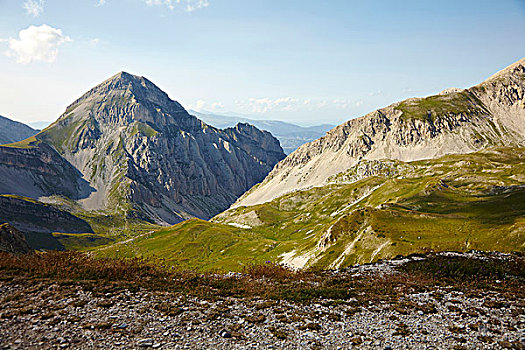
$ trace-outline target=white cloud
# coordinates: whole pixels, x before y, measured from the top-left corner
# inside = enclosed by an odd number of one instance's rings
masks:
[[[270,112],[289,112],[310,111],[334,109],[343,110],[350,110],[362,106],[363,102],[362,100],[354,101],[346,99],[334,99],[330,100],[322,99],[301,99],[290,97],[282,97],[274,99],[264,98],[250,98],[247,100],[236,100],[235,103],[239,110],[244,113],[253,113],[262,114]]]
[[[183,6],[186,12],[191,12],[203,8],[207,7],[209,4],[208,0],[143,0],[147,5],[152,6],[164,6],[173,11],[177,6]]]
[[[96,3],[97,8],[98,6],[102,6],[106,4],[106,0],[98,0],[97,5]]]
[[[298,110],[299,104],[304,104],[304,102],[294,98],[290,97],[281,97],[276,99],[264,98],[251,98],[245,101],[236,101],[237,106],[246,112],[253,113],[265,113],[271,111],[294,111]]]
[[[223,103],[216,101],[218,102],[207,102],[203,100],[197,100],[194,104],[190,104],[188,105],[188,109],[194,110],[199,112],[210,111],[219,111],[223,109],[224,109],[224,107]]]
[[[23,64],[40,61],[50,63],[55,61],[58,54],[58,47],[64,43],[72,41],[68,36],[64,36],[61,30],[49,26],[44,24],[40,26],[31,26],[19,32],[19,39],[10,38],[8,41],[9,49],[6,53],[7,56],[16,58],[17,62]]]
[[[27,15],[31,15],[34,17],[38,17],[44,10],[44,0],[27,0],[23,3],[22,7],[26,10]]]
[[[94,47],[95,47],[100,43],[100,39],[98,38],[94,38],[90,40],[89,41],[89,46],[93,48]]]
[[[209,6],[209,2],[206,0],[188,0],[190,1],[186,1],[186,8],[185,8],[187,12],[192,12],[199,9]]]

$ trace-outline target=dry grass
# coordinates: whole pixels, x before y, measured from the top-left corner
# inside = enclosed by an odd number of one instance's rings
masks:
[[[488,290],[504,293],[512,300],[524,298],[525,265],[523,256],[513,254],[506,260],[491,259],[489,255],[483,260],[429,255],[425,260],[411,262],[405,265],[396,274],[353,277],[346,273],[334,274],[328,271],[313,271],[295,272],[275,264],[266,264],[248,267],[242,274],[227,275],[215,273],[198,273],[191,271],[177,271],[163,267],[155,261],[136,259],[119,260],[94,258],[84,253],[68,251],[39,254],[15,255],[0,252],[0,280],[30,281],[39,280],[51,280],[63,285],[80,285],[97,293],[110,293],[122,289],[143,289],[170,292],[185,296],[192,296],[208,299],[224,299],[228,297],[270,300],[264,303],[258,303],[256,308],[261,309],[272,306],[271,300],[288,300],[298,302],[309,302],[313,300],[338,301],[348,304],[349,310],[357,311],[360,304],[371,302],[386,301],[395,305],[401,313],[419,310],[429,314],[435,312],[435,305],[421,305],[401,301],[408,294],[429,291],[438,286],[451,286],[456,290],[461,290],[470,295],[481,295]],[[178,305],[158,305],[164,313],[180,313]],[[112,307],[109,303],[98,307]]]

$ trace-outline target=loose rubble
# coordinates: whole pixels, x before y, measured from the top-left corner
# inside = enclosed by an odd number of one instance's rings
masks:
[[[518,297],[508,297],[497,292],[488,290],[476,296],[468,295],[449,286],[441,286],[422,293],[407,294],[399,300],[362,304],[355,299],[345,300],[324,300],[306,303],[275,300],[223,298],[207,300],[165,292],[120,290],[103,293],[80,284],[43,280],[2,280],[0,284],[1,307],[0,314],[0,349],[292,349],[525,349],[525,301]],[[410,260],[405,258],[330,272],[334,274],[396,274],[395,267]]]

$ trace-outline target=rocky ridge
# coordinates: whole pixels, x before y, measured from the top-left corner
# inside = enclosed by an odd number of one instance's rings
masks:
[[[326,136],[302,146],[278,164],[262,183],[245,194],[232,207],[248,206],[266,202],[292,191],[325,184],[329,178],[351,167],[361,160],[380,160],[385,159],[407,161],[435,158],[446,154],[467,153],[493,146],[523,146],[525,141],[525,60],[524,58],[476,86],[466,90],[452,89],[445,93],[430,97],[409,99],[375,111],[363,117],[351,120],[329,131]]]
[[[38,131],[22,123],[11,120],[0,115],[0,144],[7,144],[20,141],[32,136],[36,134]]]

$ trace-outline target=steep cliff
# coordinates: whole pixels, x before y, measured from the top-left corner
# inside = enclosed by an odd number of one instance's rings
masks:
[[[79,199],[88,196],[93,190],[86,181],[82,179],[82,174],[63,158],[51,147],[44,143],[35,143],[35,145],[28,143],[26,147],[20,147],[0,146],[0,194],[12,194],[34,198],[54,194],[64,196],[73,199]]]
[[[329,131],[326,136],[302,146],[278,164],[262,183],[245,194],[235,203],[234,207],[252,205],[269,201],[288,192],[326,184],[329,178],[352,167],[361,159],[369,160],[392,159],[406,161],[435,158],[446,154],[467,153],[493,146],[523,146],[525,142],[525,59],[522,59],[478,85],[466,90],[450,89],[434,96],[409,99],[375,111],[363,117],[351,120]]]

